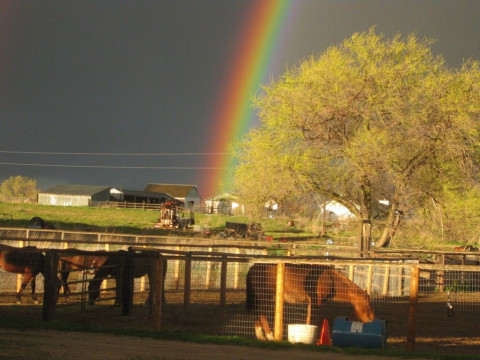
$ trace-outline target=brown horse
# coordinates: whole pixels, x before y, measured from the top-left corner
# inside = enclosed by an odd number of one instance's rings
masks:
[[[45,256],[38,250],[34,247],[29,247],[19,248],[6,245],[0,244],[0,268],[8,272],[20,274],[23,274],[23,277],[20,289],[16,296],[17,303],[21,303],[21,296],[28,283],[31,283],[32,297],[34,303],[38,303],[38,301],[35,293],[36,285],[36,277],[38,273],[44,274],[45,268]]]
[[[478,248],[471,245],[466,245],[462,246],[458,246],[453,249],[457,252],[469,252],[476,251],[480,250]]]
[[[87,254],[78,255],[62,257],[60,259],[61,286],[63,286],[63,290],[65,295],[69,295],[71,292],[67,282],[69,275],[72,270],[79,270],[90,271],[94,273],[105,263],[108,258],[107,254],[103,255],[99,254],[91,255]]]
[[[121,298],[121,279],[123,275],[123,271],[124,257],[120,256],[110,256],[97,271],[94,277],[90,282],[88,289],[89,293],[89,303],[92,304],[100,297],[100,287],[103,280],[109,276],[114,278],[116,283],[116,295],[115,304],[120,304]],[[154,288],[155,284],[153,284],[153,278],[150,274],[151,270],[151,263],[150,258],[144,257],[135,257],[133,260],[133,278],[139,278],[148,275],[150,289]],[[167,260],[163,259],[163,282],[165,280],[167,269]],[[151,294],[150,293],[146,303],[150,302]],[[163,296],[162,300],[165,304],[165,297]]]
[[[347,302],[352,304],[357,317],[364,322],[370,322],[374,320],[374,314],[370,307],[368,294],[341,273],[328,266],[298,264],[285,264],[284,285],[284,301],[288,303],[308,303],[306,323],[312,324],[312,305],[315,313],[320,305],[330,300],[337,302]],[[249,270],[247,276],[247,297],[246,301],[247,311],[256,315],[255,328],[256,335],[259,340],[273,340],[273,335],[265,315],[265,306],[273,306],[275,299],[277,266],[273,264],[254,264]]]

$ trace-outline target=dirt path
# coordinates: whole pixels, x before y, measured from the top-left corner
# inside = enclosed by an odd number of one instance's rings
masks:
[[[155,359],[160,360],[253,360],[257,359],[270,360],[364,360],[372,359],[372,356],[352,355],[328,352],[317,352],[297,350],[268,350],[241,346],[200,344],[176,341],[166,341],[135,337],[74,332],[44,331],[20,331],[4,329],[0,329],[0,359],[10,359],[21,360],[25,359],[50,360],[64,359],[75,360],[128,360],[132,359],[139,360]],[[399,358],[374,356],[375,360],[399,360]]]

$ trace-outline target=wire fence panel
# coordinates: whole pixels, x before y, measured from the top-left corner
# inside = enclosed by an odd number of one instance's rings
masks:
[[[459,353],[473,351],[480,351],[480,305],[480,268],[473,271],[467,271],[457,270],[458,266],[453,269],[447,265],[444,269],[436,270],[424,269],[421,273],[421,281],[419,287],[419,299],[416,323],[416,343],[421,347],[433,350],[455,348]]]
[[[161,253],[166,261],[164,288],[165,301],[161,317],[161,329],[203,334],[240,336],[252,339],[259,338],[288,340],[289,324],[317,324],[317,339],[325,319],[328,323],[333,334],[335,321],[338,317],[369,322],[373,317],[386,322],[388,347],[406,349],[413,330],[415,350],[448,353],[478,354],[480,341],[480,266],[424,264],[411,259],[395,260],[336,258],[332,257],[262,256],[257,250],[241,249],[220,252],[200,247],[187,252],[161,249],[147,249],[135,252],[133,268],[138,268],[155,252]],[[121,308],[111,308],[117,298],[117,292],[123,293],[124,280],[115,280],[111,275],[102,280],[98,301],[88,309],[99,309],[96,315],[86,312],[80,316],[92,317],[89,321],[101,324],[121,315]],[[155,283],[150,282],[150,268],[144,268],[133,279],[133,312],[129,322],[138,320],[143,328],[150,309],[144,306],[150,293],[158,291]],[[82,304],[88,299],[91,282],[99,268],[89,260],[70,272],[68,280],[72,292],[83,293]],[[7,304],[14,302],[21,276],[3,270],[0,274],[0,303]],[[75,252],[60,247],[55,250],[63,261]],[[59,306],[79,301],[74,297],[60,297]],[[125,249],[113,243],[107,247],[109,256],[117,251]],[[42,274],[37,276],[37,293],[43,293]],[[124,260],[114,263],[119,267],[118,274],[124,274]],[[106,251],[106,244],[100,244],[96,252],[84,251],[91,254]],[[418,268],[418,289],[415,289],[414,268]],[[418,292],[418,298],[412,299],[412,289]],[[284,264],[283,272],[279,270],[278,262]],[[25,304],[28,300],[27,289],[24,294]],[[60,315],[67,314],[59,307]],[[413,308],[415,316],[410,320]],[[279,285],[283,292],[278,294]]]

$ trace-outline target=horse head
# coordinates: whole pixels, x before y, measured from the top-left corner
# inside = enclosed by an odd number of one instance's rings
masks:
[[[88,302],[91,305],[93,305],[95,301],[99,298],[100,294],[100,287],[102,280],[103,279],[95,279],[95,278],[90,281],[88,288],[89,299]]]
[[[359,319],[363,322],[372,322],[375,318],[374,312],[373,311],[370,306],[370,297],[367,293],[366,291],[362,291],[362,294],[352,302],[355,312]]]

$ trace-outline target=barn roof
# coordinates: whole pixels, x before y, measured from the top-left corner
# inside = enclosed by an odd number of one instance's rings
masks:
[[[173,196],[163,192],[153,192],[134,190],[127,189],[118,190],[124,194],[124,195],[133,196],[143,197],[158,198],[173,199]]]
[[[79,195],[90,196],[96,194],[105,190],[109,190],[111,188],[107,186],[78,185],[58,185],[44,191],[40,191],[40,193],[48,194],[61,195]]]
[[[157,193],[161,192],[166,193],[176,198],[183,198],[190,194],[193,189],[197,189],[195,185],[189,185],[169,184],[148,184],[144,191]]]

